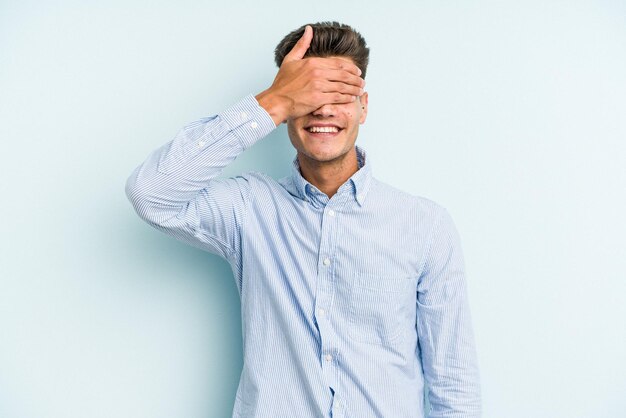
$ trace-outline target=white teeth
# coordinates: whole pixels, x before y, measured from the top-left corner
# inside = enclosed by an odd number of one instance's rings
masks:
[[[338,132],[338,128],[336,127],[314,127],[316,126],[308,128],[309,132],[314,133],[329,133]]]

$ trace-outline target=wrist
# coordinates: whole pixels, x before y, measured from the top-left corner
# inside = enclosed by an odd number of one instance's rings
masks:
[[[255,98],[261,107],[263,107],[270,116],[276,125],[279,126],[282,122],[286,120],[288,113],[286,109],[288,109],[288,105],[286,105],[284,100],[274,94],[268,89],[256,95]]]

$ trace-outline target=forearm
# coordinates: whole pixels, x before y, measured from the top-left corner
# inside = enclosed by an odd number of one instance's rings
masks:
[[[481,395],[479,371],[466,282],[464,263],[459,235],[451,218],[447,211],[443,209],[433,229],[433,238],[425,264],[424,273],[419,282],[417,306],[417,329],[424,375],[429,388],[429,399],[431,407],[429,418],[479,418],[481,414]]]
[[[447,313],[441,313],[440,309],[427,313],[427,309],[422,309],[422,319],[438,325],[436,330],[431,329],[430,337],[425,337],[425,342],[422,353],[422,358],[426,380],[429,388],[429,401],[432,408],[427,418],[481,418],[481,396],[480,377],[469,308],[467,301],[463,294],[465,289],[458,289],[460,294],[450,301]],[[429,327],[422,322],[422,328]]]
[[[150,153],[147,159],[134,170],[126,181],[126,194],[141,218],[152,224],[160,224],[177,215],[188,202],[229,164],[240,154],[274,129],[275,125],[269,115],[258,104],[253,96],[248,96],[241,101],[219,114],[192,122],[181,129],[174,139]]]

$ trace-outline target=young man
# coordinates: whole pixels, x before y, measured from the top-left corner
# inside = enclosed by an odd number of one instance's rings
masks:
[[[429,385],[430,417],[480,417],[480,383],[459,237],[448,211],[429,199],[409,195],[373,178],[370,157],[355,143],[359,128],[367,116],[368,95],[363,90],[369,51],[361,35],[345,24],[326,22],[299,28],[286,36],[276,49],[277,75],[271,87],[255,96],[250,95],[222,113],[196,121],[184,127],[172,141],[154,151],[130,176],[125,189],[139,216],[154,227],[185,242],[225,258],[232,267],[241,299],[244,361],[233,417],[376,417],[393,418],[424,417],[424,381]],[[225,166],[285,120],[290,139],[297,152],[291,175],[277,181],[262,173],[250,172],[227,179],[216,179]]]

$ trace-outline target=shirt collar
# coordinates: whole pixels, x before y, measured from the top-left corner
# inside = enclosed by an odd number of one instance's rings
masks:
[[[366,156],[366,150],[355,144],[359,169],[339,188],[338,193],[344,193],[347,187],[351,196],[362,206],[370,188],[372,176],[372,165],[371,158]],[[314,186],[301,175],[299,162],[297,156],[293,160],[291,169],[292,175],[292,181],[298,196],[302,199],[308,199],[307,192],[307,187],[310,191]]]

